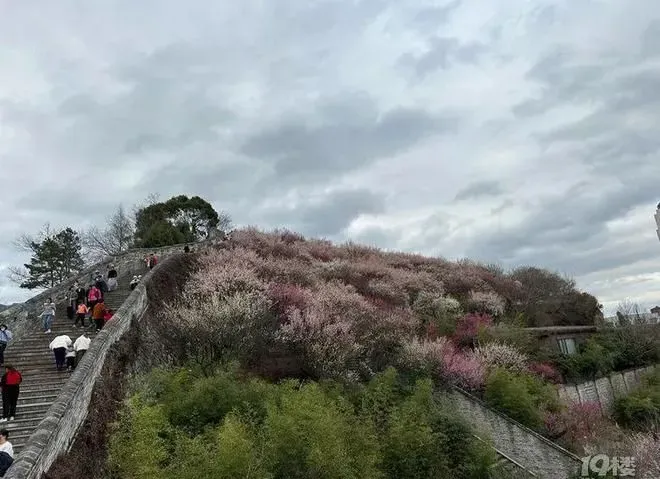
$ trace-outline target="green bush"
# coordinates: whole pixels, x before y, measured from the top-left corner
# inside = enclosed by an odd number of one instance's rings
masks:
[[[647,366],[660,362],[660,328],[656,325],[635,325],[626,327],[608,328],[594,335],[587,341],[579,347],[577,354],[569,355],[554,354],[547,358],[541,353],[536,355],[538,360],[550,359],[557,367],[566,379],[573,382],[579,382],[605,376],[614,371],[619,371]]]
[[[491,406],[499,410],[528,427],[539,430],[543,424],[543,411],[554,412],[559,410],[559,403],[552,386],[529,374],[518,374],[499,368],[491,373],[487,379],[484,396],[485,401]]]
[[[534,353],[538,348],[538,341],[527,331],[523,328],[507,324],[501,323],[483,330],[478,335],[478,340],[481,345],[493,342],[507,344],[513,346],[522,353],[529,355]]]
[[[348,389],[337,382],[301,383],[290,380],[275,386],[259,379],[243,378],[233,371],[222,371],[211,377],[199,377],[188,371],[156,372],[143,383],[141,391],[128,401],[110,439],[110,466],[113,478],[156,479],[175,477],[184,479],[253,477],[259,479],[344,479],[386,479],[448,477],[459,479],[486,479],[495,460],[491,448],[475,439],[470,428],[462,421],[449,404],[435,396],[431,380],[422,380],[410,385],[391,368],[367,383]]]
[[[627,396],[616,400],[613,406],[613,417],[622,426],[639,431],[656,430],[660,427],[660,370],[656,369],[653,373],[646,375],[642,380],[639,388]]]
[[[138,395],[128,401],[115,428],[109,447],[109,467],[114,473],[115,477],[127,479],[156,479],[165,478],[162,467],[166,462],[169,456],[168,445],[173,444],[166,439],[173,436],[174,430],[169,423],[161,405],[149,405]]]
[[[554,362],[557,366],[563,377],[570,381],[579,382],[585,380],[592,380],[599,377],[605,376],[614,370],[614,359],[615,353],[600,342],[600,338],[596,337],[592,337],[579,347],[577,354],[569,355],[555,355]]]

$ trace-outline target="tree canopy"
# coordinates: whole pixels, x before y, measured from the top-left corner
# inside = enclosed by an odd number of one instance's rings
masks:
[[[15,269],[11,271],[14,281],[19,282],[20,288],[32,289],[53,287],[74,273],[79,271],[85,266],[81,253],[81,241],[78,233],[68,227],[53,233],[48,226],[37,237],[23,236],[18,242],[20,247],[31,253],[30,263],[24,264],[24,269]]]
[[[137,210],[135,225],[135,247],[158,247],[202,240],[207,237],[212,229],[217,228],[223,231],[230,228],[231,220],[227,214],[217,212],[210,203],[198,196],[188,197],[184,195],[178,195],[164,202],[153,203]]]
[[[521,286],[516,308],[519,312],[524,314],[528,326],[586,325],[600,324],[603,318],[601,306],[596,298],[589,294],[578,290],[574,279],[541,268],[529,266],[524,266],[516,269],[511,273],[511,278],[519,282]]]

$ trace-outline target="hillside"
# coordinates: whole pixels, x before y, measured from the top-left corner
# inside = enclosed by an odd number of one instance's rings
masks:
[[[318,477],[369,477],[390,478],[425,477],[486,478],[497,460],[492,449],[474,438],[477,433],[457,411],[448,393],[457,386],[519,422],[579,453],[601,446],[604,437],[628,451],[631,445],[619,430],[605,436],[603,428],[591,431],[600,418],[560,404],[552,383],[562,379],[553,358],[528,336],[524,326],[544,324],[596,324],[602,319],[596,298],[576,289],[572,281],[532,266],[508,272],[493,266],[388,252],[353,244],[337,245],[287,232],[266,233],[249,228],[233,232],[229,239],[190,256],[196,263],[180,293],[156,312],[155,343],[176,363],[171,369],[155,369],[135,382],[109,440],[108,477],[287,477]],[[598,342],[571,358],[570,368],[595,367],[597,353],[610,360]],[[627,357],[634,357],[632,346],[610,342]],[[61,462],[56,471],[66,470],[75,460]]]

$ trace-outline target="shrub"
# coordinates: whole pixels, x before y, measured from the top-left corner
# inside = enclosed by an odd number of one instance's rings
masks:
[[[526,368],[528,360],[526,356],[514,348],[506,344],[492,343],[488,343],[475,349],[475,354],[486,367],[490,369],[500,367],[516,372],[523,372]]]
[[[646,479],[652,479],[660,477],[660,440],[657,435],[637,433],[631,437],[631,448],[636,459],[637,466],[636,471],[636,477],[640,477]]]
[[[533,363],[528,366],[528,370],[532,373],[544,380],[556,384],[558,384],[563,382],[562,376],[551,364],[547,363],[538,363]]]
[[[402,307],[408,305],[408,295],[406,291],[398,285],[394,284],[393,282],[379,279],[372,279],[367,284],[365,293],[368,296],[380,299],[392,305]]]
[[[610,373],[613,368],[613,354],[600,344],[597,339],[592,337],[587,342],[580,346],[577,354],[556,356],[554,360],[563,376],[570,380],[577,382],[586,379],[592,380]]]
[[[386,313],[379,311],[363,297],[358,294],[354,287],[335,282],[324,284],[317,289],[314,296],[306,308],[302,310],[292,309],[289,313],[289,320],[279,328],[277,338],[301,353],[315,378],[356,378],[365,375],[369,378],[372,370],[382,367],[383,358],[389,359],[396,353],[403,341],[412,336],[414,325],[411,316],[404,311],[394,310]]]
[[[267,288],[266,293],[270,299],[277,313],[282,319],[286,319],[290,311],[294,309],[301,310],[306,308],[311,301],[312,297],[312,291],[294,284],[270,283]]]
[[[654,390],[642,388],[627,396],[618,399],[614,402],[613,409],[613,416],[616,421],[623,426],[638,431],[658,430],[660,423],[660,390]]]
[[[417,338],[413,339],[404,343],[401,354],[400,361],[400,365],[407,370],[420,371],[424,371],[430,374],[439,374],[443,364],[443,358],[447,348],[451,346],[446,338],[440,338],[433,340],[421,340]]]
[[[531,376],[524,374],[517,374],[500,368],[493,371],[488,377],[486,381],[484,397],[488,404],[510,416],[514,419],[531,428],[540,429],[544,423],[544,411],[555,412],[559,411],[559,404],[552,387]]]
[[[238,359],[246,363],[267,353],[267,346],[271,344],[277,321],[271,312],[271,303],[261,292],[240,292],[224,298],[214,296],[203,301],[166,307],[162,318],[163,328],[161,332],[165,340],[171,343],[174,350],[178,350],[184,359],[195,362],[207,372],[217,363],[231,359]]]
[[[229,371],[220,371],[208,377],[199,377],[189,374],[184,371],[173,377],[175,383],[171,383],[164,394],[159,397],[160,401],[164,404],[163,409],[168,419],[169,423],[191,435],[201,434],[209,426],[214,426],[222,423],[226,416],[232,411],[243,414],[249,414],[260,419],[266,416],[264,402],[270,399],[277,399],[277,388],[263,381],[256,379],[249,379],[240,381],[236,373]]]
[[[500,323],[490,327],[484,328],[478,333],[477,338],[479,344],[485,344],[491,342],[503,343],[514,347],[522,353],[532,356],[537,353],[539,345],[538,340],[522,327],[519,327],[509,324]]]
[[[462,345],[471,345],[475,344],[480,334],[491,327],[493,323],[493,319],[490,315],[478,313],[470,313],[461,318],[458,323],[454,337],[457,342]]]
[[[456,349],[449,343],[450,346],[445,353],[443,357],[443,366],[441,372],[441,378],[450,383],[466,389],[473,390],[479,389],[483,386],[486,370],[484,366],[478,358],[472,354],[466,354]]]
[[[124,477],[136,479],[166,479],[160,466],[168,460],[168,438],[173,437],[173,429],[168,423],[162,405],[146,405],[139,396],[134,396],[126,405],[125,409],[121,412],[109,445],[109,468],[116,477]]]
[[[308,384],[298,388],[292,384],[285,385],[279,403],[268,405],[268,415],[264,422],[264,454],[266,464],[275,477],[319,477],[376,478],[380,476],[378,469],[378,447],[373,427],[368,423],[360,421],[351,414],[348,404],[343,399],[334,400],[326,396],[316,384]]]
[[[201,301],[216,296],[228,296],[241,292],[263,291],[265,284],[259,277],[255,265],[260,261],[257,255],[251,251],[237,248],[232,250],[212,250],[202,258],[202,266],[197,272],[193,274],[185,286],[184,295],[189,297],[193,300]]]
[[[488,314],[492,316],[500,316],[504,313],[505,307],[505,300],[493,292],[470,291],[469,296],[469,307],[471,312],[475,312]]]
[[[473,432],[454,410],[450,402],[437,398],[430,380],[417,381],[410,386],[391,368],[362,386],[348,390],[338,382],[301,384],[290,380],[274,386],[257,379],[241,378],[233,371],[218,372],[218,377],[201,378],[184,371],[160,372],[144,382],[152,399],[146,402],[139,393],[130,400],[110,438],[110,462],[113,466],[113,477],[161,478],[178,477],[185,479],[250,477],[265,478],[383,478],[387,479],[441,477],[461,479],[485,479],[496,459],[488,445],[475,440]],[[182,411],[198,402],[204,403],[212,415],[192,409],[188,416],[198,421],[194,428],[179,423],[185,416],[168,415],[168,411]],[[185,399],[190,390],[195,398]]]
[[[477,390],[483,385],[486,369],[478,357],[472,354],[460,351],[446,338],[442,337],[432,341],[415,339],[404,344],[401,364],[405,369],[418,372],[423,371],[436,377],[449,384],[454,385],[470,390]]]
[[[455,333],[457,322],[462,314],[460,303],[456,299],[449,297],[422,291],[418,295],[412,306],[412,310],[419,319],[423,327],[425,328],[431,325],[437,335],[449,336]]]
[[[612,363],[612,368],[617,371],[636,368],[654,364],[660,362],[660,327],[655,325],[645,326],[634,325],[627,327],[619,327],[603,331],[595,336],[594,340],[610,354]]]
[[[576,445],[581,445],[583,448],[593,443],[602,436],[606,421],[603,416],[598,402],[588,402],[584,403],[574,403],[565,408],[559,415],[561,428],[563,429],[565,439],[569,444]]]

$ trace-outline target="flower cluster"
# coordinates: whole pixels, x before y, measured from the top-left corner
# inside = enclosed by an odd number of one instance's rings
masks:
[[[459,350],[453,343],[446,338],[442,337],[434,340],[422,340],[415,338],[405,343],[402,352],[401,363],[404,367],[412,369],[426,369],[447,383],[471,390],[476,390],[482,387],[485,379],[486,369],[478,357],[473,354]]]
[[[563,379],[560,372],[556,368],[550,364],[546,363],[531,363],[528,367],[529,372],[538,376],[546,381],[557,384],[563,383]]]
[[[528,361],[527,357],[515,348],[510,345],[494,342],[475,348],[474,353],[487,368],[491,369],[497,367],[501,367],[516,372],[522,372],[526,369]]]
[[[504,299],[494,292],[471,291],[469,295],[469,301],[470,309],[476,312],[485,313],[494,316],[499,316],[503,314],[505,310],[505,303]]]
[[[461,318],[458,322],[455,334],[455,340],[460,344],[467,345],[471,345],[475,343],[480,333],[493,326],[493,319],[490,315],[481,313],[470,313]]]

